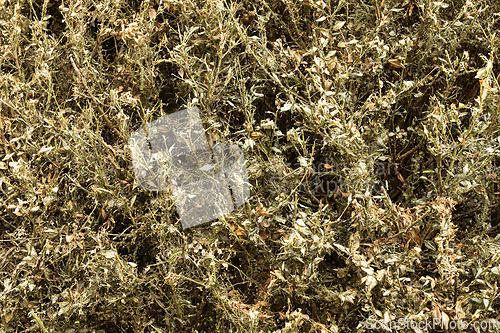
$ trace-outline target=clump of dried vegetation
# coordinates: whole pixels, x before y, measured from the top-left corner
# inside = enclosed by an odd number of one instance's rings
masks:
[[[492,0],[376,0],[372,1],[284,0],[235,1],[215,0],[103,0],[1,0],[0,115],[0,327],[7,332],[362,332],[370,321],[381,331],[384,320],[496,322],[500,317],[499,168],[500,1]],[[135,182],[127,138],[144,123],[189,106],[198,106],[210,141],[239,144],[246,157],[252,195],[246,205],[210,223],[183,231],[171,194],[142,191]]]

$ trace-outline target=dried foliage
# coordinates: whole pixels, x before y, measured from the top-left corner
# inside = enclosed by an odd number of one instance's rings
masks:
[[[1,0],[0,21],[0,278],[0,332],[356,332],[390,329],[387,325],[402,320],[421,322],[437,320],[444,327],[458,321],[499,324],[500,316],[500,201],[498,176],[500,163],[500,59],[499,52],[500,2],[493,0],[271,1],[119,0]],[[201,227],[183,230],[170,193],[145,192],[136,186],[128,142],[129,135],[145,123],[188,106],[199,107],[209,141],[237,144],[244,150],[253,195],[245,206]],[[429,331],[415,326],[405,331]]]

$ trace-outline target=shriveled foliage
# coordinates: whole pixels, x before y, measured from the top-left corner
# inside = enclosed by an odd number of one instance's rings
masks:
[[[321,0],[199,1],[2,0],[0,15],[0,113],[0,317],[3,332],[362,332],[401,320],[500,324],[500,247],[499,144],[500,77],[499,54],[500,2],[493,0],[325,1]],[[146,192],[136,185],[128,143],[129,135],[147,122],[189,106],[199,107],[209,141],[238,144],[244,150],[252,194],[246,205],[208,224],[183,231],[171,193]]]

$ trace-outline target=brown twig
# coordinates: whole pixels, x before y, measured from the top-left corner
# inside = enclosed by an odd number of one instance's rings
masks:
[[[399,161],[404,160],[405,158],[413,153],[424,145],[425,141],[426,140],[422,140],[419,144],[407,152],[402,155],[398,155],[396,158],[396,162]]]

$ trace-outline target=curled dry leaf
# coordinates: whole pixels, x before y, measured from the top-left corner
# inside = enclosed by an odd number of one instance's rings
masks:
[[[263,240],[267,239],[271,235],[270,231],[266,228],[267,229],[263,229],[259,231],[259,235]]]
[[[405,68],[405,67],[401,62],[399,59],[390,59],[389,61],[388,59],[388,64],[394,68],[401,69]]]
[[[262,216],[265,216],[266,217],[271,215],[267,210],[265,207],[261,207],[263,208],[257,209],[257,213]]]
[[[448,329],[449,322],[450,320],[449,316],[443,311],[442,314],[441,326],[445,328],[446,329]]]
[[[438,306],[436,304],[431,312],[431,316],[435,319],[441,321],[442,316],[441,315],[441,311],[440,311]]]
[[[246,235],[245,229],[243,227],[236,224],[232,222],[230,222],[229,225],[232,231],[241,239],[245,237]]]
[[[255,131],[256,132],[252,132],[251,134],[251,138],[254,140],[260,139],[261,138],[265,136],[263,133]]]
[[[398,172],[397,173],[397,177],[401,182],[401,183],[405,184],[405,180],[402,175]]]

